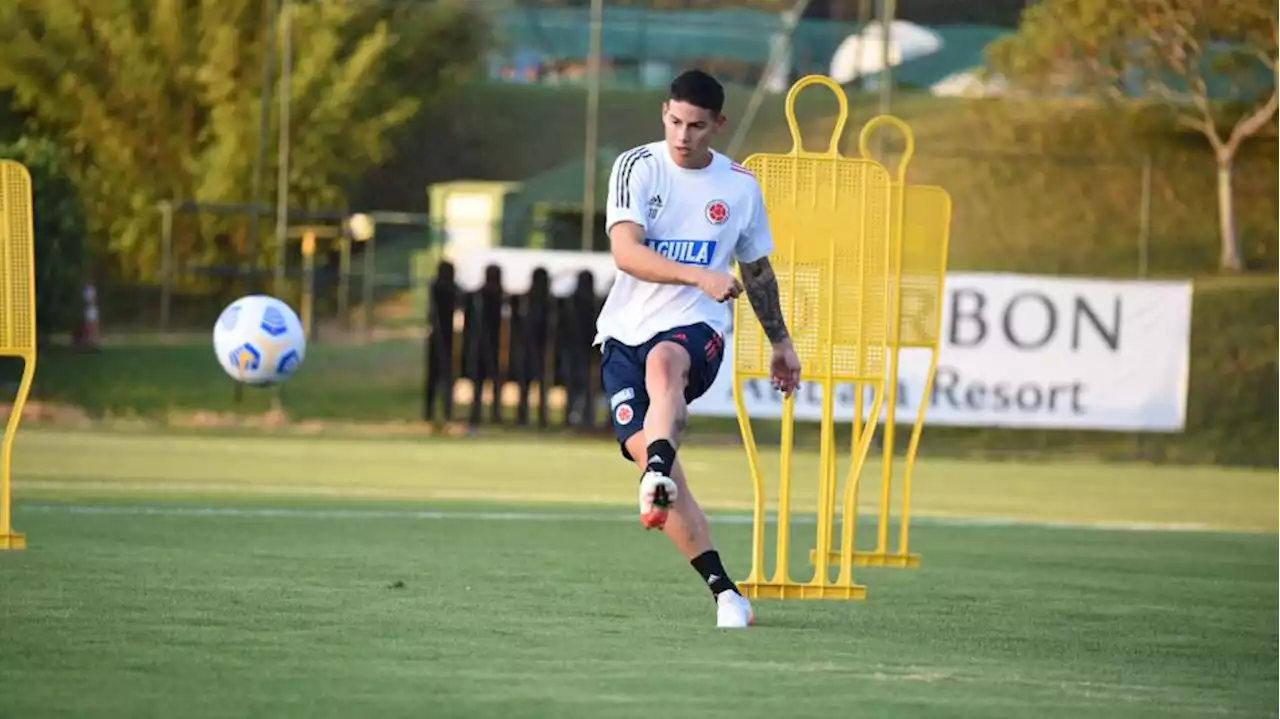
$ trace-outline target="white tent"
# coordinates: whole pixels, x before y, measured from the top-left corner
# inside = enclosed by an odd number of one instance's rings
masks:
[[[866,75],[876,75],[882,70],[886,39],[883,25],[878,22],[871,22],[860,33],[847,37],[836,50],[830,63],[829,76],[838,83],[844,84]],[[893,21],[889,26],[887,42],[890,68],[916,58],[934,53],[942,47],[942,40],[936,33],[919,25],[904,21]]]

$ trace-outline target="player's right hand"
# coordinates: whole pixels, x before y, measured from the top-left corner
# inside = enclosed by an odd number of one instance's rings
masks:
[[[732,274],[708,270],[703,273],[698,282],[698,287],[707,295],[719,302],[724,302],[738,297],[743,292],[743,287],[736,276]]]

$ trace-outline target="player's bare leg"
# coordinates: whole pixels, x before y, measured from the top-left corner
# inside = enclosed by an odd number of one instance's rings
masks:
[[[675,456],[687,412],[683,395],[690,367],[690,357],[682,346],[674,342],[660,342],[647,355],[645,371],[645,383],[649,401],[643,428],[644,445],[639,452],[631,455],[641,464],[643,472],[640,501],[642,522],[649,528],[663,529],[671,511],[679,501],[680,487],[674,483]]]
[[[645,418],[644,429],[627,440],[627,450],[642,470],[640,497],[642,521],[649,528],[661,528],[680,552],[703,577],[716,600],[718,627],[741,628],[753,623],[754,617],[750,603],[742,597],[725,570],[711,540],[708,520],[689,488],[686,476],[674,453],[687,420],[687,407],[683,396],[691,363],[685,347],[673,342],[662,342],[651,350],[646,361],[646,389],[650,402]]]

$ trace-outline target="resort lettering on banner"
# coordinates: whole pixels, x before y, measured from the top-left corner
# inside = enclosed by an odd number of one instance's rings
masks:
[[[949,273],[945,283],[940,358],[931,398],[921,398],[929,363],[929,351],[905,350],[900,363],[896,422],[910,425],[922,400],[928,402],[926,422],[934,425],[1156,431],[1180,431],[1184,426],[1188,379],[1192,283],[1127,281],[1003,274]],[[692,415],[735,417],[732,392],[733,340],[729,337],[722,371],[709,393],[689,406]],[[746,402],[752,417],[769,418],[781,416],[781,397],[762,380],[746,384]],[[821,416],[821,390],[803,385],[796,402],[796,419],[817,421]],[[853,391],[847,386],[836,397],[837,420],[849,420],[854,412]]]

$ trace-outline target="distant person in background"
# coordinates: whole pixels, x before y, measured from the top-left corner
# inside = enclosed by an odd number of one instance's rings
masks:
[[[731,301],[745,291],[773,349],[771,376],[773,386],[788,395],[799,386],[800,364],[783,318],[775,275],[768,259],[774,245],[760,187],[752,173],[709,147],[725,123],[723,86],[708,74],[693,69],[674,78],[662,110],[665,139],[628,150],[615,160],[609,182],[605,223],[618,273],[597,320],[596,344],[602,345],[602,381],[610,400],[612,423],[624,457],[640,466],[639,497],[640,521],[648,529],[662,529],[708,585],[717,605],[717,627],[744,628],[755,620],[752,607],[729,576],[712,542],[706,517],[690,490],[676,454],[687,419],[687,405],[710,389],[722,362],[726,333],[732,321]],[[742,283],[729,270],[733,259],[741,266]]]

